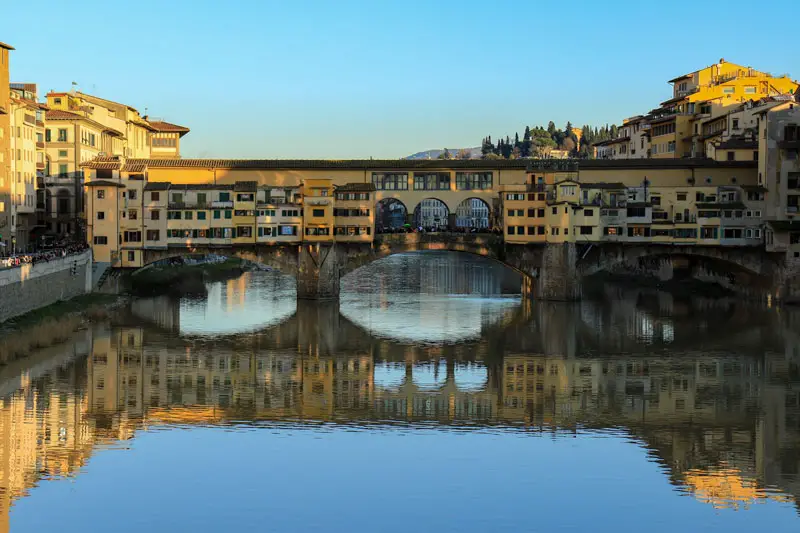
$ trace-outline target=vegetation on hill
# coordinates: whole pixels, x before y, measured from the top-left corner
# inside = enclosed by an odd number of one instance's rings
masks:
[[[606,125],[600,128],[586,125],[579,129],[568,122],[563,129],[557,128],[551,120],[546,128],[539,126],[530,127],[526,126],[521,140],[519,134],[515,132],[513,140],[508,136],[499,138],[495,144],[490,135],[483,139],[481,146],[481,154],[484,159],[512,159],[529,157],[536,158],[548,157],[553,149],[566,150],[570,157],[589,158],[593,156],[593,144],[614,138],[618,135],[616,125]]]

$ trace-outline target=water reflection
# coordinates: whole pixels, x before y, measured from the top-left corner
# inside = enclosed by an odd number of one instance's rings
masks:
[[[38,524],[34,509],[10,506],[46,497],[41,493],[25,497],[42,479],[102,475],[85,464],[101,449],[125,443],[127,457],[143,453],[130,443],[149,442],[140,466],[158,478],[164,461],[152,437],[160,429],[195,435],[181,454],[192,453],[208,441],[220,444],[202,428],[227,427],[224,446],[234,448],[251,434],[287,436],[311,430],[310,441],[296,436],[285,446],[274,440],[257,441],[279,455],[280,463],[302,460],[308,468],[316,454],[348,466],[330,479],[318,464],[315,481],[334,493],[352,477],[365,479],[378,462],[400,492],[425,479],[427,449],[440,464],[453,464],[450,475],[460,480],[458,472],[480,472],[488,491],[500,490],[509,503],[517,493],[542,503],[559,493],[560,479],[571,480],[565,498],[576,501],[575,482],[620,512],[644,493],[648,511],[666,513],[651,529],[666,531],[669,520],[692,516],[692,528],[721,527],[743,528],[748,517],[775,528],[796,526],[800,480],[800,346],[797,335],[800,312],[768,311],[728,302],[680,301],[653,292],[606,288],[604,302],[585,301],[578,305],[521,304],[480,325],[478,336],[440,344],[408,343],[406,339],[371,335],[367,327],[333,305],[301,303],[287,319],[247,335],[212,337],[177,335],[169,319],[160,324],[143,322],[134,312],[117,326],[97,326],[81,334],[62,353],[0,372],[0,390],[7,391],[0,404],[0,481],[2,489],[2,532],[15,523]],[[708,509],[748,511],[725,522],[727,514],[700,514],[669,499],[682,494]],[[361,466],[352,453],[367,453],[378,442],[387,449]],[[530,516],[510,514],[504,524],[526,525]],[[208,490],[188,485],[179,487],[190,499]],[[183,322],[183,303],[177,302],[178,310],[165,308],[165,314]],[[336,448],[336,453],[307,444],[319,439]],[[655,468],[634,462],[641,448]],[[267,454],[241,466],[257,471]],[[445,504],[456,485],[442,491],[435,501]],[[652,489],[667,481],[674,487],[672,494]],[[293,484],[286,478],[277,485],[293,494]],[[566,508],[565,500],[554,500],[543,507]],[[478,442],[486,457],[467,453]],[[392,445],[388,438],[405,434],[403,444]],[[465,529],[485,530],[493,524],[471,525]],[[488,469],[493,462],[514,468]],[[537,474],[547,483],[530,485]]]

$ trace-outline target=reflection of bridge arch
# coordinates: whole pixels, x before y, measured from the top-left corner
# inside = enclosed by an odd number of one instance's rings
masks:
[[[761,295],[775,285],[780,273],[780,266],[771,258],[765,254],[753,253],[751,248],[737,248],[714,246],[632,245],[610,245],[592,247],[578,265],[579,276],[584,277],[601,272],[646,272],[663,274],[664,279],[672,279],[674,274],[683,272],[692,277],[716,282],[725,287],[741,292]]]
[[[427,229],[443,229],[449,226],[449,217],[450,211],[445,202],[436,198],[427,198],[419,202],[414,211],[414,222],[415,226],[421,226]]]
[[[380,229],[387,229],[391,230],[401,228],[406,224],[408,212],[406,205],[400,200],[396,198],[391,197],[379,200],[376,205],[376,211],[375,215],[376,226]]]
[[[476,197],[472,197],[466,199],[459,203],[456,209],[456,227],[461,228],[470,228],[485,229],[490,227],[491,209],[489,205],[485,200]]]

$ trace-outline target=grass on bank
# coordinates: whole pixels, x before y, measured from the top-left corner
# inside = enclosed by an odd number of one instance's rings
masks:
[[[212,280],[216,278],[234,273],[242,273],[244,266],[244,262],[237,258],[229,258],[222,262],[216,263],[206,263],[191,265],[184,265],[153,267],[133,274],[127,279],[131,289],[137,292],[144,290],[153,289],[165,286],[169,286],[182,279],[206,276]]]
[[[83,321],[79,313],[92,320],[100,320],[108,317],[107,306],[117,301],[117,296],[113,295],[92,293],[75,297],[69,300],[57,302],[51,305],[30,312],[0,324],[0,365],[25,356],[33,351],[66,341],[81,325]]]

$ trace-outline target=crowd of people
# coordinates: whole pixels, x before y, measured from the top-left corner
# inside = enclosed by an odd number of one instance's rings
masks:
[[[14,254],[6,256],[2,255],[2,249],[0,249],[0,268],[14,268],[29,264],[34,264],[51,261],[57,259],[66,257],[70,255],[81,253],[89,248],[86,243],[64,243],[57,244],[50,248],[36,252]]]
[[[495,228],[464,227],[450,228],[446,226],[419,226],[415,227],[407,224],[401,227],[378,226],[376,229],[376,234],[399,233],[479,233],[486,234],[490,233],[497,234],[502,234],[502,230]]]

